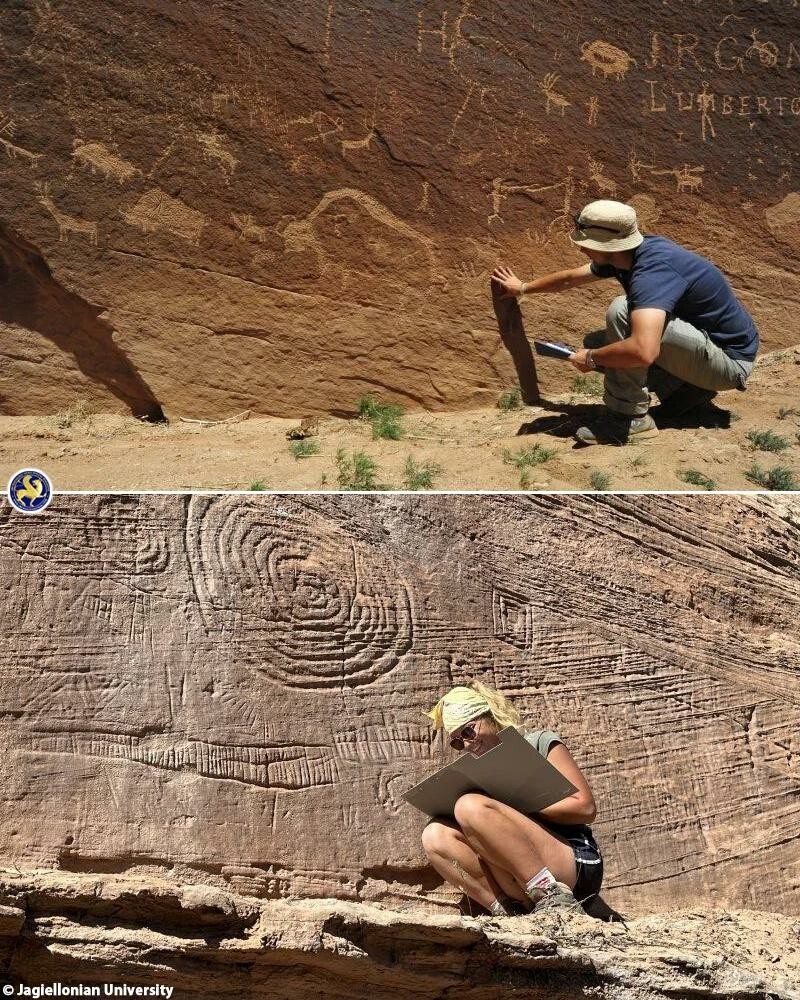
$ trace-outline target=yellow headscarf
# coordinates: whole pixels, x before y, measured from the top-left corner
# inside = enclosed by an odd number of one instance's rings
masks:
[[[488,701],[472,688],[464,686],[458,686],[453,688],[439,700],[432,710],[426,713],[433,721],[436,730],[444,728],[448,735],[466,723],[486,713],[491,711]]]

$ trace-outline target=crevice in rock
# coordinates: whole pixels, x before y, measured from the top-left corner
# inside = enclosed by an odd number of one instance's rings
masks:
[[[154,422],[165,422],[165,417],[161,404],[125,353],[114,341],[114,328],[100,317],[104,308],[93,305],[65,288],[55,279],[41,251],[0,221],[0,321],[37,332],[52,342],[61,351],[72,356],[81,372],[90,380],[103,386],[130,409],[133,415]]]

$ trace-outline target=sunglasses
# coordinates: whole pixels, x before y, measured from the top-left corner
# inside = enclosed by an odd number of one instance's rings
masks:
[[[609,232],[618,236],[620,235],[618,227],[613,228],[595,224],[581,222],[580,218],[580,214],[573,216],[573,221],[575,226],[579,231],[583,232],[589,229],[594,229]]]
[[[454,735],[450,740],[450,746],[457,751],[462,751],[465,745],[465,741],[473,741],[477,732],[475,724],[471,723],[461,728],[458,735]]]

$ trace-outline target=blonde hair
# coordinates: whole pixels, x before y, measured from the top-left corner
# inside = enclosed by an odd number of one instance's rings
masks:
[[[499,730],[512,726],[518,729],[522,728],[522,720],[520,714],[506,697],[496,690],[477,680],[471,680],[466,684],[487,702],[491,714]]]

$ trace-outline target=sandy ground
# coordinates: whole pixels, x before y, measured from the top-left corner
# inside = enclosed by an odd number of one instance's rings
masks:
[[[275,490],[339,489],[336,452],[363,452],[376,463],[375,483],[382,488],[403,489],[406,459],[437,466],[431,486],[444,490],[592,490],[592,473],[606,473],[610,490],[700,490],[680,477],[691,469],[712,480],[718,490],[759,490],[744,474],[755,463],[766,471],[782,465],[800,481],[800,347],[762,357],[749,381],[748,392],[719,393],[714,406],[673,426],[662,426],[656,438],[623,447],[577,447],[570,433],[601,406],[599,398],[579,393],[549,400],[546,406],[525,406],[505,412],[497,408],[456,413],[407,413],[403,420],[404,436],[399,440],[374,439],[370,425],[359,419],[320,418],[313,439],[320,453],[309,458],[293,458],[287,434],[299,421],[255,416],[237,423],[209,425],[184,422],[174,415],[168,425],[146,425],[131,417],[87,412],[79,401],[65,413],[34,417],[0,417],[0,473],[5,481],[20,468],[35,467],[49,475],[56,490],[248,490],[254,487]],[[525,476],[506,457],[536,444],[554,453],[547,460],[528,469]],[[757,450],[747,438],[748,432],[768,430],[785,438],[791,446],[778,454]]]

